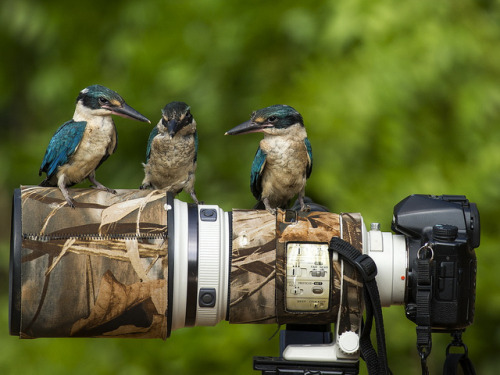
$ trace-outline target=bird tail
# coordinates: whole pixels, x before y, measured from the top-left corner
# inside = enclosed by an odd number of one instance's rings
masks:
[[[45,179],[39,184],[39,186],[44,187],[51,187],[56,186],[50,183],[48,178]]]
[[[265,209],[265,206],[263,202],[262,201],[258,201],[254,206],[253,209],[263,209],[261,210]]]
[[[312,198],[305,196],[304,198],[304,202],[310,209],[310,211],[330,212],[330,210],[325,206],[315,202]],[[294,203],[291,209],[297,211],[301,208],[299,199],[297,199]]]

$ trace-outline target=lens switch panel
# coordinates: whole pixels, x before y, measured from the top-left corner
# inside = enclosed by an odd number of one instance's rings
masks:
[[[328,249],[328,244],[322,243],[298,243],[288,242],[286,248],[286,309],[290,311],[323,311],[328,310],[330,293],[330,263]]]

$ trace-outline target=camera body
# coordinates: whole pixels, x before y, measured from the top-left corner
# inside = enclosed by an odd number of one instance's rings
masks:
[[[408,258],[406,295],[405,300],[406,316],[412,321],[417,323],[418,316],[417,293],[424,278],[429,278],[430,304],[430,325],[433,330],[444,332],[463,329],[472,324],[474,315],[477,263],[474,249],[479,246],[480,238],[479,213],[475,204],[470,202],[463,196],[432,196],[414,195],[405,199],[395,206],[392,230],[406,236]],[[426,257],[429,261],[430,275],[419,275],[418,260]]]

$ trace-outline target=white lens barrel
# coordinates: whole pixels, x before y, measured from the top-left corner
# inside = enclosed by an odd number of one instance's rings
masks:
[[[173,226],[173,249],[169,249],[169,255],[173,253],[173,286],[168,289],[172,291],[171,322],[171,331],[188,326],[212,326],[226,318],[229,284],[229,262],[230,234],[229,215],[217,206],[213,205],[198,205],[190,204],[174,199],[173,204],[173,223],[167,223]]]
[[[173,279],[173,285],[168,288],[172,288],[173,294],[171,299],[172,303],[171,330],[175,330],[185,326],[186,308],[187,285],[188,267],[187,253],[188,233],[188,216],[187,203],[174,199],[174,204],[172,209],[174,210],[174,247],[173,252],[174,256]],[[167,222],[169,226],[173,223]],[[171,250],[169,247],[169,257]],[[170,268],[169,272],[173,272]]]
[[[169,220],[169,272],[173,273],[169,278],[169,307],[170,331],[189,326],[211,326],[227,318],[228,304],[231,230],[230,215],[215,205],[195,205],[172,199]],[[404,304],[407,273],[407,257],[406,240],[404,236],[380,231],[380,225],[374,224],[369,232],[363,226],[363,252],[368,255],[375,261],[378,270],[376,278],[382,306],[388,306],[396,304]]]
[[[377,268],[377,273],[376,280],[380,296],[381,305],[385,307],[396,304],[403,304],[405,300],[405,293],[407,273],[407,256],[406,241],[404,235],[395,235],[389,232],[381,232],[378,224],[372,225],[372,229],[363,237],[363,243],[364,253],[368,255],[375,261]]]
[[[230,239],[228,214],[217,206],[201,205],[198,206],[199,214],[199,253],[198,276],[198,299],[196,319],[196,325],[207,326],[212,326],[225,319],[227,314],[228,293],[229,283],[229,239]]]

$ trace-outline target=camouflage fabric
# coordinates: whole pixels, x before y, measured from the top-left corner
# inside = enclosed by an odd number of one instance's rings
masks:
[[[234,210],[232,214],[233,220],[233,232],[230,279],[230,294],[229,323],[276,323],[275,294],[275,285],[276,235],[276,217],[263,210]]]
[[[75,209],[69,208],[58,188],[22,187],[21,192],[22,211],[21,316],[21,338],[80,336],[113,337],[166,338],[167,280],[168,269],[166,231],[167,223],[165,207],[166,199],[164,191],[118,190],[117,195],[94,189],[70,189],[77,203]]]
[[[357,271],[342,261],[330,258],[332,274],[330,278],[330,302],[326,311],[289,311],[285,308],[286,276],[286,243],[291,242],[302,242],[329,243],[332,237],[341,237],[352,244],[361,251],[361,218],[359,214],[334,214],[326,212],[299,212],[278,210],[276,217],[263,210],[234,210],[233,215],[233,234],[232,249],[229,322],[235,323],[324,324],[337,322],[339,311],[342,316],[339,320],[339,333],[346,331],[358,331],[363,310],[362,301],[362,284]]]
[[[22,216],[21,282],[21,314],[20,335],[24,338],[49,337],[115,337],[166,338],[167,332],[168,257],[166,200],[165,191],[119,190],[116,195],[93,189],[70,189],[77,203],[75,209],[69,209],[58,188],[22,187],[21,192]],[[338,331],[358,331],[362,312],[362,286],[356,270],[330,256],[330,298],[327,308],[322,311],[286,311],[284,297],[286,272],[285,247],[288,242],[303,241],[327,244],[333,236],[340,236],[361,250],[361,217],[356,214],[335,214],[323,212],[278,211],[276,217],[263,210],[234,210],[232,214],[232,243],[229,302],[229,323],[287,323],[314,324],[335,323],[340,312]]]
[[[332,323],[336,321],[339,309],[340,297],[340,264],[332,261],[330,256],[330,269],[333,270],[333,277],[330,277],[330,302],[326,311],[309,311],[305,312],[287,311],[285,304],[285,295],[287,287],[285,279],[286,277],[286,244],[289,242],[302,242],[304,241],[328,244],[332,237],[340,237],[340,222],[339,215],[326,212],[296,212],[290,217],[287,216],[285,211],[279,211],[277,215],[277,276],[276,301],[278,320],[279,324],[323,324]]]

